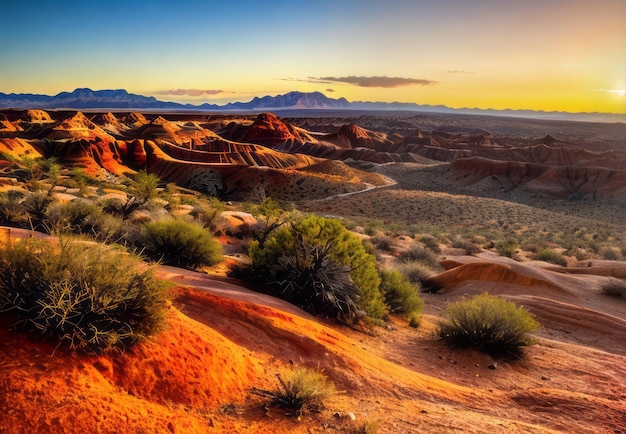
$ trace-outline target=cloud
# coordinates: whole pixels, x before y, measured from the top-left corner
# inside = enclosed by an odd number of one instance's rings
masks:
[[[474,72],[473,71],[459,70],[448,70],[447,72],[451,74],[474,74]]]
[[[362,87],[370,87],[391,88],[416,85],[425,86],[435,85],[438,82],[426,79],[398,77],[378,76],[355,76],[337,77],[329,76],[327,77],[308,77],[312,82],[323,83],[346,83]]]
[[[222,90],[213,90],[191,89],[172,89],[166,90],[156,92],[157,94],[162,95],[167,95],[182,96],[186,95],[189,96],[196,97],[204,95],[215,95],[225,92]]]
[[[332,76],[322,77],[314,77],[310,76],[305,79],[291,77],[283,78],[279,80],[293,82],[303,82],[308,83],[323,84],[346,83],[362,87],[396,88],[395,87],[418,85],[427,86],[438,84],[433,80],[399,77],[377,76],[356,76],[336,77]],[[332,89],[326,89],[330,92],[335,91]]]
[[[325,91],[330,93],[335,92],[335,90],[331,88],[327,88],[326,90],[325,88]]]

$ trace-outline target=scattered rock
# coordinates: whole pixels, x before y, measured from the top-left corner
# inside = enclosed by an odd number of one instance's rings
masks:
[[[493,370],[497,369],[498,365],[498,363],[494,363],[496,362],[490,364],[489,363],[488,368]]]
[[[550,378],[544,375],[542,375],[541,378],[541,380],[546,381],[550,380]]]

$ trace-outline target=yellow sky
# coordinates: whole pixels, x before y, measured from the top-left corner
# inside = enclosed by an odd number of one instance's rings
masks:
[[[352,101],[394,101],[460,107],[626,113],[626,0],[326,0],[313,2],[236,0],[218,3],[183,0],[175,4],[160,0],[130,2],[111,0],[105,3],[70,0],[52,5],[26,0],[8,4],[2,13],[11,18],[0,29],[0,35],[6,43],[0,45],[0,92],[52,94],[81,87],[96,89],[122,89],[166,100],[219,103],[250,100],[254,96],[274,95],[293,91],[320,91],[334,98],[344,97]],[[198,96],[198,90],[210,91]]]

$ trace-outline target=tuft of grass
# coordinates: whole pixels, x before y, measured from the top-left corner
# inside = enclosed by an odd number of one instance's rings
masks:
[[[443,313],[438,325],[438,335],[447,344],[453,347],[473,347],[493,356],[500,356],[508,358],[521,358],[523,354],[523,347],[536,343],[527,333],[538,330],[539,324],[526,309],[519,307],[514,303],[501,298],[484,293],[469,299],[465,298],[450,305]]]
[[[319,372],[304,368],[296,368],[282,375],[277,374],[278,384],[276,388],[272,390],[257,389],[257,388],[252,389],[253,393],[268,399],[267,407],[278,407],[284,410],[286,415],[293,416],[297,416],[309,412],[319,412],[324,400],[336,393],[334,385],[327,380],[326,376]]]
[[[139,259],[121,250],[100,244],[73,242],[58,244],[40,240],[31,239],[0,247],[0,311],[15,318],[15,328],[56,342],[60,348],[85,353],[98,353],[116,348],[123,349],[160,330],[164,321],[165,301],[165,287]]]

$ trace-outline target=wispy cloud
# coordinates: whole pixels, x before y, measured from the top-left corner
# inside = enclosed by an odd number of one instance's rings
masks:
[[[326,90],[325,88],[325,91],[331,93],[335,92],[335,90],[331,88],[327,88]]]
[[[203,95],[207,95],[211,96],[213,95],[217,95],[224,92],[223,90],[213,90],[191,89],[172,89],[168,90],[164,90],[156,92],[156,94],[161,95],[187,96],[198,97]]]
[[[279,79],[284,81],[299,82],[322,84],[345,83],[357,86],[364,87],[392,88],[406,86],[412,86],[417,85],[424,86],[437,85],[436,81],[425,79],[399,77],[379,76],[347,76],[343,77],[327,76],[325,77],[308,77],[305,79],[290,77]],[[326,91],[335,91],[329,90]]]
[[[406,86],[413,86],[415,85],[426,86],[434,85],[438,83],[432,80],[417,78],[394,77],[384,76],[352,76],[340,77],[328,76],[316,78],[318,82],[327,83],[346,83],[361,87],[369,87],[392,88]]]
[[[453,74],[473,74],[476,72],[464,70],[447,70],[448,73]]]

